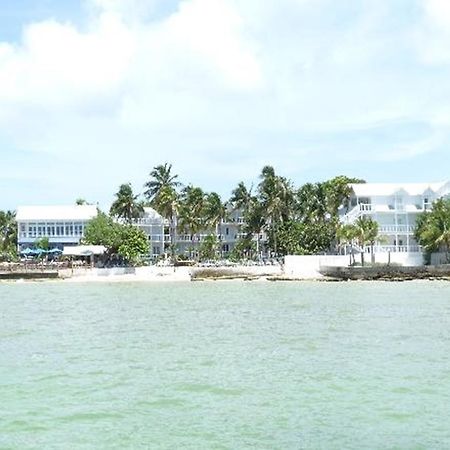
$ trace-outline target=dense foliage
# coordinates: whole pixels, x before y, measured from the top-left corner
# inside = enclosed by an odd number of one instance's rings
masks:
[[[450,199],[439,199],[434,203],[431,211],[421,214],[417,220],[415,234],[416,239],[425,249],[427,253],[442,251],[446,253],[446,258],[449,263],[450,261]]]
[[[94,245],[102,245],[106,247],[109,254],[114,254],[122,256],[126,260],[131,263],[136,262],[140,256],[148,254],[149,246],[147,237],[143,231],[136,227],[126,224],[126,225],[115,222],[112,218],[101,212],[95,218],[89,221],[86,227],[83,243]]]
[[[15,212],[9,211],[0,211],[0,260],[8,260],[12,259],[16,257],[17,241],[17,226],[15,218]]]

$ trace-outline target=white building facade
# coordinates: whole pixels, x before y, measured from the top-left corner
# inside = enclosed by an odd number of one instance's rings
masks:
[[[235,210],[230,211],[227,219],[220,222],[216,230],[202,230],[198,233],[194,235],[185,232],[178,227],[175,234],[175,245],[177,254],[184,255],[188,257],[196,254],[199,250],[202,243],[206,237],[212,234],[216,234],[219,242],[219,252],[222,256],[226,256],[231,252],[238,241],[243,235],[241,230],[244,222],[241,211]],[[155,258],[165,254],[170,254],[170,236],[169,221],[165,219],[152,208],[144,208],[144,212],[143,217],[133,220],[133,224],[143,230],[148,237],[151,251],[149,255]]]
[[[69,246],[78,245],[84,236],[85,227],[90,220],[97,216],[97,207],[93,205],[71,205],[67,206],[20,206],[17,208],[16,219],[18,230],[18,250],[21,251],[28,247],[33,247],[34,243],[43,238],[48,238],[50,249],[57,248],[63,250],[64,246]]]
[[[450,196],[450,181],[441,183],[419,183],[393,184],[371,183],[351,184],[352,191],[349,210],[341,215],[341,222],[345,224],[353,224],[360,217],[370,217],[378,223],[379,229],[379,242],[375,248],[375,252],[389,252],[422,253],[421,249],[414,237],[414,232],[418,215],[430,210],[434,201],[440,198]]]

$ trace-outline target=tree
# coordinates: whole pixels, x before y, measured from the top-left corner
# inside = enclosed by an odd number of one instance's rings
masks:
[[[266,215],[266,228],[269,233],[272,233],[273,238],[270,244],[275,254],[277,254],[277,231],[280,224],[291,219],[293,215],[294,195],[290,181],[283,177],[277,176],[272,166],[264,166],[260,176],[261,181],[258,186],[258,199],[264,208]]]
[[[188,185],[183,190],[181,194],[180,207],[179,227],[190,235],[192,249],[194,248],[197,235],[205,225],[204,212],[206,195],[201,188]]]
[[[170,246],[173,261],[175,251],[176,235],[179,207],[179,197],[177,189],[181,184],[177,181],[178,175],[172,174],[172,164],[165,163],[164,165],[155,166],[150,173],[150,180],[143,186],[147,188],[144,194],[149,201],[151,206],[169,222]]]
[[[250,204],[254,198],[251,192],[252,188],[248,189],[242,180],[238,185],[232,192],[229,202],[235,210],[242,210],[244,215],[248,208],[249,208]]]
[[[135,264],[139,262],[140,257],[149,253],[149,244],[147,236],[143,230],[137,227],[130,225],[122,225],[119,230],[118,233],[120,237],[120,244],[117,253],[120,255],[131,264]]]
[[[348,209],[349,205],[349,200],[352,190],[349,184],[361,183],[365,183],[365,180],[356,178],[349,177],[342,175],[333,178],[323,183],[325,194],[327,211],[333,216],[337,216],[339,208],[342,206]]]
[[[130,263],[134,264],[138,261],[138,257],[149,253],[149,243],[146,234],[140,229],[132,225],[118,223],[104,213],[99,212],[97,216],[89,221],[85,229],[85,235],[83,239],[83,244],[94,245],[102,245],[106,247],[109,255],[117,254],[121,256]]]
[[[150,180],[144,185],[147,189],[143,194],[152,202],[156,200],[161,192],[164,188],[169,187],[175,189],[181,185],[177,180],[178,176],[171,173],[172,169],[172,164],[165,163],[164,165],[159,165],[154,167],[150,174]]]
[[[254,197],[248,206],[246,211],[244,215],[244,221],[245,223],[243,227],[244,232],[247,233],[247,238],[255,240],[256,244],[256,254],[259,260],[261,251],[260,248],[260,236],[263,230],[266,223],[265,210],[263,205]]]
[[[208,234],[202,242],[200,246],[200,257],[203,259],[217,259],[218,252],[220,245],[217,235],[213,234]]]
[[[323,222],[317,224],[313,224],[304,222],[290,221],[282,224],[277,231],[279,246],[279,252],[283,255],[289,254],[308,255],[318,254],[328,249],[334,237],[334,228],[331,223]],[[274,239],[272,234],[269,239]]]
[[[17,247],[17,224],[15,218],[15,212],[11,211],[0,211],[0,253],[2,257],[6,257],[8,259],[16,255]]]
[[[112,204],[110,210],[110,214],[115,217],[122,219],[127,223],[131,223],[133,219],[137,219],[142,215],[144,211],[143,204],[137,200],[138,196],[133,194],[133,191],[130,183],[120,185],[119,191],[115,194],[116,200]]]
[[[339,225],[336,233],[339,245],[350,245],[350,265],[355,264],[355,260],[353,244],[357,237],[358,229],[352,224]]]
[[[356,220],[354,225],[356,229],[356,238],[361,249],[361,265],[365,266],[364,265],[364,247],[368,244],[370,244],[372,248],[371,247],[372,263],[374,258],[373,247],[375,242],[378,236],[378,223],[371,218],[366,216],[362,216]]]
[[[432,210],[424,213],[419,216],[416,223],[415,236],[420,245],[422,245],[427,253],[430,254],[433,252],[441,251],[445,252],[447,262],[450,262],[450,199],[438,199],[433,203]]]
[[[203,218],[206,228],[213,229],[218,236],[218,228],[221,221],[226,218],[227,214],[227,210],[225,205],[222,201],[220,196],[216,192],[212,192],[208,194],[207,193],[204,201],[203,212]]]
[[[121,245],[121,238],[119,230],[120,228],[119,224],[115,223],[114,220],[103,212],[99,212],[97,216],[88,222],[85,228],[83,243],[91,245],[101,245],[105,246],[110,254],[118,253],[119,246]]]

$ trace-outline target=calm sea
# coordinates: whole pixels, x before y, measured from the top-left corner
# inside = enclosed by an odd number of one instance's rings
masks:
[[[0,285],[0,449],[356,449],[450,449],[450,282],[369,283],[308,283],[210,282],[206,283],[111,284],[22,283]]]

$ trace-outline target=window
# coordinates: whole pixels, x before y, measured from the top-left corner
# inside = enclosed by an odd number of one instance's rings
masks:
[[[41,237],[45,236],[45,223],[38,223],[37,230],[37,237]]]
[[[83,232],[83,226],[81,222],[75,222],[74,225],[74,235],[77,236],[82,236]]]
[[[62,223],[56,223],[56,236],[63,236],[64,234],[64,224]]]
[[[37,235],[37,224],[35,223],[31,223],[27,226],[29,227],[28,229],[29,237],[36,237]]]
[[[73,224],[70,223],[65,225],[65,235],[68,236],[73,236]]]

